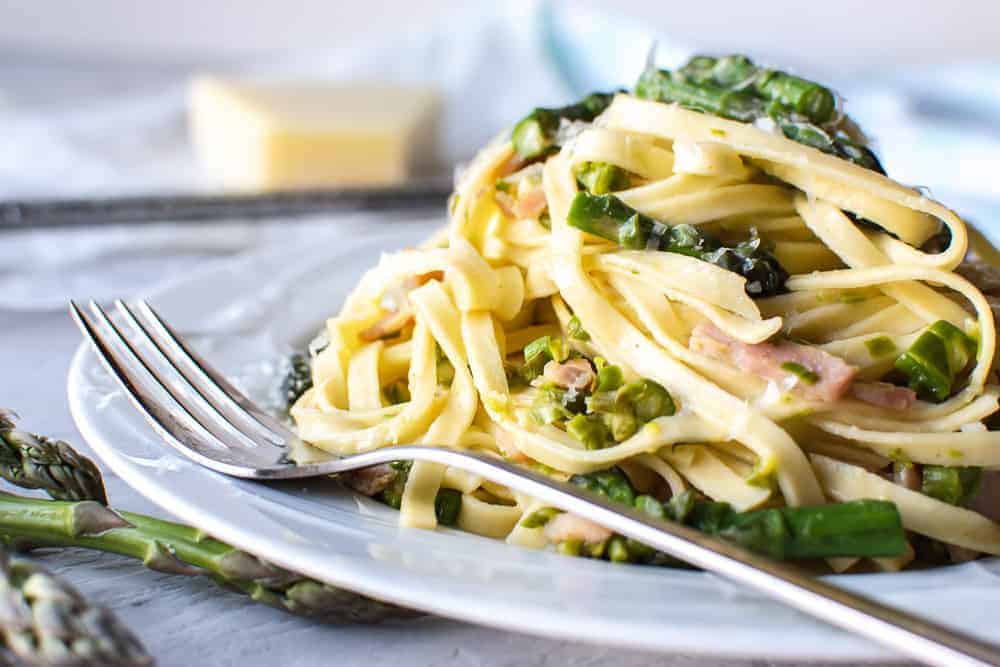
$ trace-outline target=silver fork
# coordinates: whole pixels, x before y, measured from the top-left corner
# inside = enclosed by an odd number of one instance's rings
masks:
[[[182,454],[217,472],[242,478],[266,480],[314,477],[342,473],[397,460],[423,460],[460,468],[529,495],[568,512],[577,514],[696,566],[757,590],[808,614],[892,648],[923,663],[943,666],[1000,665],[1000,651],[997,647],[814,578],[798,568],[753,553],[674,522],[658,520],[594,494],[497,459],[472,452],[421,446],[398,446],[307,465],[296,465],[287,458],[288,447],[298,436],[256,406],[210,366],[143,300],[133,307],[116,300],[116,308],[127,327],[115,321],[94,301],[87,311],[71,301],[70,310],[78,326],[93,345],[101,361],[159,435]]]

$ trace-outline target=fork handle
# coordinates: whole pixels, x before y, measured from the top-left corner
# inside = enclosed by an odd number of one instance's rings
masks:
[[[276,469],[264,476],[274,478],[304,477],[344,472],[391,461],[411,459],[432,462],[460,468],[539,499],[551,505],[594,521],[616,532],[654,547],[681,560],[749,587],[831,624],[866,637],[926,664],[951,667],[1000,665],[1000,650],[992,645],[812,577],[799,568],[761,556],[678,523],[659,520],[574,486],[481,454],[423,446],[401,446],[383,449],[316,464]]]

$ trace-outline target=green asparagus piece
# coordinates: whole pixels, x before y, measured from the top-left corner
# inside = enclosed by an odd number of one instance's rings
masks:
[[[833,118],[836,107],[836,98],[829,89],[815,82],[782,72],[758,67],[745,55],[729,55],[717,59],[698,55],[677,72],[687,80],[700,85],[713,84],[728,89],[750,89],[759,96],[807,118],[814,123],[825,124]]]
[[[788,278],[788,274],[755,233],[748,240],[731,247],[725,246],[718,240],[694,226],[685,224],[669,226],[640,213],[613,195],[595,195],[582,191],[577,193],[572,201],[567,221],[570,226],[617,243],[624,248],[658,250],[692,256],[743,276],[746,280],[746,292],[753,297],[770,296],[781,293]]]
[[[589,450],[603,449],[613,442],[611,434],[603,418],[598,414],[577,414],[565,424],[567,433],[582,443]]]
[[[891,557],[901,555],[905,549],[905,533],[898,510],[892,502],[865,500],[821,506],[773,508],[739,513],[727,503],[706,500],[689,491],[676,495],[664,504],[649,495],[638,495],[625,475],[617,467],[606,470],[572,477],[570,481],[576,485],[635,508],[657,518],[673,520],[740,545],[750,550],[779,559],[793,559],[839,557]],[[676,564],[647,546],[616,536],[609,540],[604,552],[609,559],[629,562],[666,561]]]
[[[891,501],[862,500],[814,507],[785,507],[739,513],[726,503],[697,501],[683,520],[686,524],[754,551],[781,560],[839,557],[892,557],[901,555],[906,547],[906,538],[898,510]]]
[[[590,341],[590,335],[584,328],[579,318],[574,315],[570,319],[567,325],[567,335],[572,339],[584,342]]]
[[[640,77],[635,90],[638,97],[677,104],[681,106],[741,122],[752,123],[769,117],[787,138],[850,161],[885,175],[881,164],[873,152],[843,131],[844,123],[836,114],[836,97],[830,89],[815,82],[782,72],[756,66],[745,55],[732,55],[719,58],[697,56],[675,71],[647,68]]]
[[[647,67],[636,84],[636,93],[638,97],[664,102],[672,102],[691,109],[742,122],[751,122],[767,116],[767,104],[744,90],[729,90],[707,83],[690,83],[682,77],[675,77],[667,70],[659,70]]]
[[[928,400],[943,401],[951,395],[955,381],[977,352],[977,342],[948,321],[940,320],[928,327],[906,351],[895,360],[895,368],[907,377],[910,388],[917,392],[920,397]]]
[[[584,162],[573,169],[577,180],[591,194],[606,194],[610,192],[631,188],[631,177],[628,172],[621,168],[605,162]]]
[[[536,108],[516,124],[512,131],[512,142],[516,152],[521,159],[529,160],[544,156],[555,147],[556,136],[561,120],[590,122],[606,109],[614,98],[614,93],[592,93],[576,104],[558,108]]]
[[[977,467],[950,467],[927,465],[922,467],[922,493],[947,503],[960,506],[968,506],[978,493],[980,486],[982,469]]]
[[[0,656],[0,663],[8,664],[3,657],[13,657],[18,665],[61,665],[67,667],[134,667],[150,665],[154,662],[136,637],[106,608],[90,604],[76,589],[28,559],[8,555],[4,550],[0,555],[0,632],[6,656]]]
[[[627,405],[635,415],[640,422],[645,423],[659,417],[674,415],[675,407],[672,398],[665,388],[651,379],[641,379],[628,384],[618,390],[617,403]]]
[[[12,411],[0,410],[0,477],[11,483],[24,488],[45,490],[53,498],[64,500],[94,500],[107,505],[107,498],[100,472],[94,463],[77,452],[67,443],[32,434],[16,428]]]
[[[296,614],[328,621],[372,622],[387,618],[411,615],[409,611],[292,573],[207,536],[188,526],[129,512],[117,512],[93,501],[66,502],[29,498],[0,493],[0,536],[7,545],[17,548],[58,547],[79,547],[136,558],[152,569],[168,573],[209,576],[221,585],[243,592],[255,600]]]
[[[286,365],[285,376],[281,385],[282,396],[286,409],[291,407],[301,396],[313,386],[310,360],[308,356],[297,352],[289,356]]]

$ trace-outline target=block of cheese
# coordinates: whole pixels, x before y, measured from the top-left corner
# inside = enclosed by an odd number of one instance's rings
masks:
[[[414,167],[435,162],[439,98],[435,91],[425,87],[391,84],[252,82],[203,77],[193,80],[189,93],[189,128],[195,153],[210,181],[229,189],[252,191],[334,186],[388,185],[405,181]]]

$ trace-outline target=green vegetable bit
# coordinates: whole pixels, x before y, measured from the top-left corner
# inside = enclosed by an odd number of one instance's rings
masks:
[[[748,240],[731,247],[724,246],[719,240],[691,225],[666,225],[640,213],[611,194],[595,195],[582,191],[577,193],[572,201],[567,221],[570,226],[617,243],[624,248],[639,250],[658,250],[686,255],[697,258],[738,274],[746,279],[746,292],[753,297],[773,296],[783,291],[789,275],[754,232]]]
[[[569,350],[565,343],[562,339],[549,336],[543,336],[532,341],[524,347],[523,352],[525,362],[522,371],[527,382],[541,375],[547,362],[554,360],[561,363],[568,358]]]
[[[534,529],[543,527],[553,518],[563,511],[552,507],[544,507],[528,515],[522,520],[520,525],[525,528]]]
[[[603,418],[597,414],[586,415],[578,414],[566,423],[566,429],[567,433],[582,443],[589,450],[603,449],[613,442],[611,433]]]
[[[463,494],[458,490],[443,488],[437,492],[434,504],[436,517],[439,524],[446,526],[456,526],[462,505],[462,498]]]
[[[887,356],[896,352],[898,348],[892,340],[886,336],[877,336],[865,341],[865,345],[870,355],[874,358]]]
[[[568,392],[549,384],[541,386],[532,404],[530,415],[535,422],[542,425],[547,424],[561,423],[573,418],[575,412],[582,412],[585,407],[585,403],[580,396],[574,393],[571,397]]]
[[[586,342],[590,340],[590,335],[584,328],[579,318],[574,315],[570,319],[567,324],[567,335],[572,339],[577,340],[582,342]]]
[[[939,320],[926,329],[914,342],[909,349],[896,359],[895,368],[906,376],[910,387],[922,398],[926,400],[943,401],[951,395],[957,377],[966,367],[977,351],[977,342],[948,321]]]
[[[536,108],[514,126],[511,137],[514,149],[518,156],[526,161],[545,156],[555,147],[555,141],[561,120],[590,122],[607,108],[614,97],[614,93],[592,93],[575,104],[558,108]]]
[[[960,506],[968,506],[979,492],[982,472],[981,468],[975,467],[950,467],[927,465],[922,469],[922,492],[927,495],[949,504]]]
[[[313,384],[311,369],[311,362],[308,356],[301,353],[292,353],[286,363],[285,376],[281,384],[281,393],[286,409],[291,407],[305,392],[312,388]]]
[[[630,383],[619,389],[617,399],[618,405],[625,405],[630,407],[638,420],[645,423],[659,417],[673,415],[676,409],[672,398],[667,390],[659,384],[649,379],[642,379]]]
[[[605,365],[598,371],[597,378],[597,392],[616,391],[624,383],[622,369],[615,365]]]
[[[804,383],[808,385],[814,385],[820,380],[820,376],[803,365],[798,363],[789,361],[781,364],[781,369],[798,377]]]
[[[612,164],[603,162],[585,162],[576,166],[574,170],[577,181],[590,193],[598,195],[631,188],[631,175],[625,170]]]
[[[623,472],[616,467],[592,473],[572,475],[570,482],[575,485],[602,495],[612,500],[630,505],[634,505],[636,494],[630,482]]]

